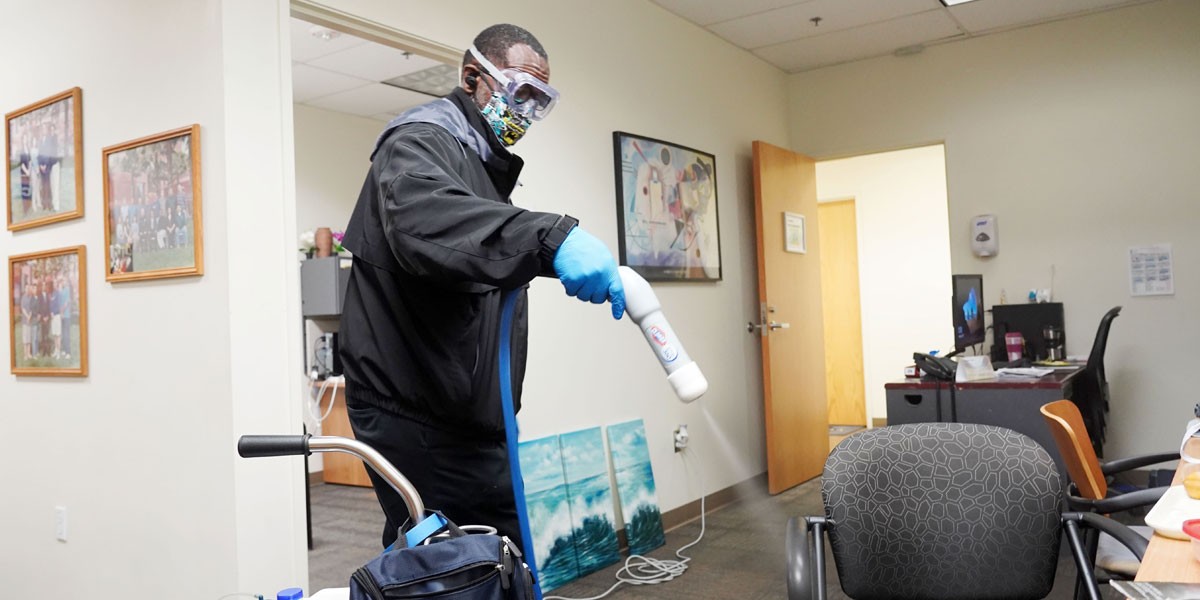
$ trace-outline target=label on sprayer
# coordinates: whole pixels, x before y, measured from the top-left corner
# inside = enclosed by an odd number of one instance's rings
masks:
[[[672,363],[679,358],[679,351],[676,346],[670,343],[670,337],[665,328],[656,324],[651,324],[644,330],[646,337],[660,347],[656,353],[664,365]]]

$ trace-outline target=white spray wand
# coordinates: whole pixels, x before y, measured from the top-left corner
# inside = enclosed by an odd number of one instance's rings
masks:
[[[656,357],[666,372],[668,380],[681,402],[693,402],[708,390],[708,383],[697,364],[690,358],[662,312],[660,303],[649,283],[629,267],[622,266],[618,269],[624,288],[626,303],[626,314],[639,326]]]

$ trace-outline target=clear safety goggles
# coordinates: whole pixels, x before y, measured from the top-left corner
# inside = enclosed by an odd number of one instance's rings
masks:
[[[504,93],[511,101],[510,109],[532,120],[540,120],[545,118],[557,103],[559,96],[558,91],[548,84],[527,73],[510,69],[500,70],[473,46],[468,50],[486,71],[500,84]]]

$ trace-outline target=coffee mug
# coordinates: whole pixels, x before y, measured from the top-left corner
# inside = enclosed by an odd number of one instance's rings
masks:
[[[1005,340],[1009,362],[1022,359],[1024,338],[1020,332],[1005,333]]]

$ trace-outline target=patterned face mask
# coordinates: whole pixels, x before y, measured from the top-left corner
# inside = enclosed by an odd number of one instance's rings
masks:
[[[506,97],[499,92],[493,92],[489,101],[481,110],[483,116],[495,133],[500,141],[506,146],[511,146],[524,136],[531,124],[531,119],[512,110]]]

